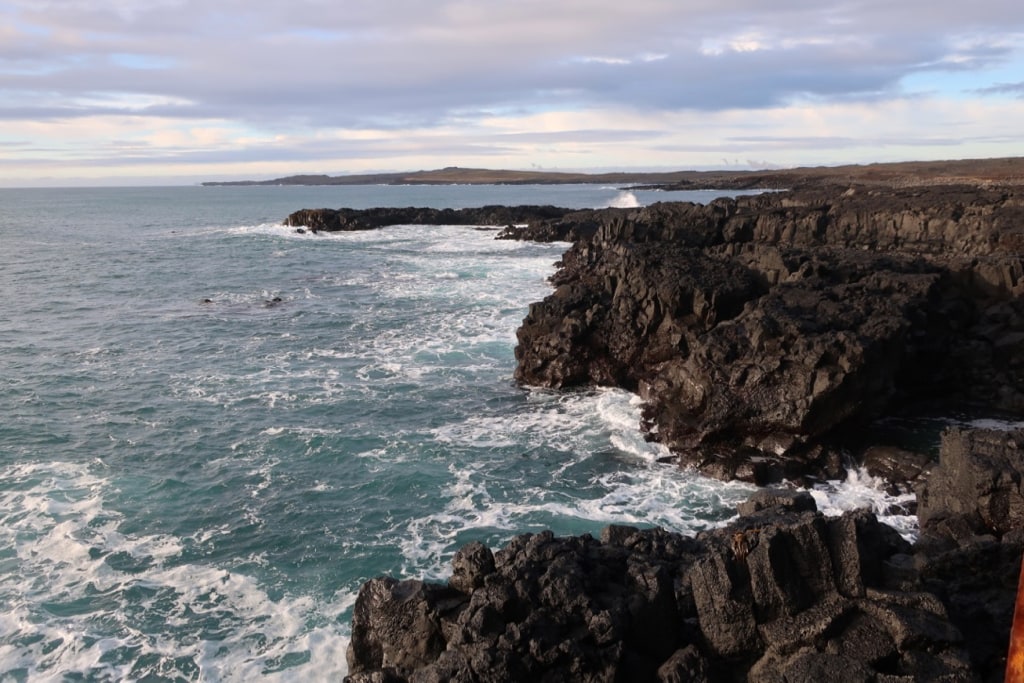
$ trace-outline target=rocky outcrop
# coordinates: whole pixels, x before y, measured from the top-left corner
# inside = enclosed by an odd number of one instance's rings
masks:
[[[872,419],[912,409],[944,412],[964,406],[1024,416],[1024,197],[1011,188],[953,186],[827,191],[819,188],[718,200],[709,204],[667,203],[640,208],[574,211],[547,206],[487,207],[472,209],[385,208],[300,210],[285,222],[312,231],[357,230],[400,224],[506,225],[499,238],[574,241],[553,280],[558,289],[544,301],[532,305],[518,333],[516,379],[522,383],[560,388],[583,385],[616,385],[640,392],[645,402],[645,423],[651,435],[679,455],[680,463],[712,475],[764,483],[806,477],[843,477],[845,459]],[[857,449],[899,446],[860,440]],[[905,470],[895,461],[889,472]]]
[[[842,475],[844,455],[856,444],[869,464],[900,480],[918,480],[920,539],[913,547],[866,510],[825,518],[808,494],[765,489],[739,508],[740,517],[725,527],[690,538],[662,530],[612,526],[600,535],[559,538],[548,532],[518,536],[497,553],[477,542],[458,550],[446,585],[380,577],[365,583],[355,604],[348,657],[351,683],[394,681],[1001,681],[1024,542],[1024,431],[947,430],[934,468],[927,455],[878,442],[863,429],[873,419],[915,407],[935,415],[960,405],[1024,416],[1024,199],[1013,190],[949,186],[881,191],[858,187],[837,195],[816,189],[694,204],[663,204],[637,209],[573,211],[548,207],[496,207],[460,212],[413,209],[297,212],[288,223],[317,231],[428,223],[505,226],[503,239],[574,240],[553,280],[557,290],[532,307],[519,333],[517,380],[556,388],[600,383],[636,389],[644,397],[646,427],[687,463],[715,476],[763,481]]]
[[[945,433],[940,462],[922,497],[922,540],[914,547],[865,510],[828,518],[819,514],[809,493],[764,489],[739,507],[740,517],[727,527],[687,537],[662,530],[611,526],[597,540],[588,536],[557,538],[548,532],[518,536],[496,553],[475,542],[457,552],[447,585],[379,578],[365,584],[356,603],[348,655],[351,683],[378,681],[1001,681],[1024,540],[1020,518],[1020,473],[1024,467],[1024,434],[956,429]]]
[[[302,209],[291,214],[284,220],[284,225],[315,232],[353,231],[375,229],[395,225],[466,225],[504,227],[533,222],[552,226],[562,217],[573,212],[567,209],[550,206],[521,206],[511,207],[494,205],[476,208],[454,209],[440,209],[411,207],[401,208],[388,207],[364,209]],[[587,236],[573,224],[560,239],[578,239]]]
[[[841,477],[844,433],[859,430],[872,419],[915,404],[942,402],[944,411],[957,404],[1024,415],[1024,200],[1008,192],[973,188],[916,189],[892,192],[853,190],[836,197],[817,192],[772,194],[713,202],[709,205],[675,204],[587,216],[595,236],[578,242],[564,255],[553,295],[532,306],[518,333],[516,378],[523,383],[553,387],[595,384],[622,386],[640,392],[652,435],[680,454],[681,461],[716,476],[766,482],[806,475]],[[558,219],[562,232],[571,214]]]
[[[917,544],[916,562],[921,587],[942,599],[953,624],[962,632],[976,667],[986,680],[1000,681],[1005,667],[1005,658],[1024,546],[1024,494],[1021,487],[1024,470],[1024,430],[969,429],[958,427],[943,432],[939,463],[918,490],[918,511],[922,534]]]
[[[958,427],[944,432],[940,463],[918,491],[918,515],[923,528],[935,536],[940,530],[948,535],[950,540],[959,543],[974,537],[1000,537],[1014,530],[1024,529],[1024,430],[969,429]]]
[[[517,537],[495,555],[477,543],[462,549],[453,559],[457,571],[447,586],[380,578],[366,583],[356,604],[349,653],[350,681],[392,680],[397,681],[775,681],[976,680],[961,632],[950,623],[944,604],[931,594],[903,589],[888,567],[910,551],[905,541],[866,511],[828,520],[815,511],[811,496],[803,494],[757,510],[724,529],[688,538],[655,529],[608,527],[599,540],[588,537],[556,538],[548,532]]]

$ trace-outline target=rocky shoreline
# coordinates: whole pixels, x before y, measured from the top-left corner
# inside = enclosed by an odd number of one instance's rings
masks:
[[[526,384],[560,388],[590,385],[620,386],[641,394],[649,435],[678,455],[680,463],[716,477],[759,483],[843,478],[845,459],[867,460],[877,474],[901,482],[935,453],[912,454],[904,444],[882,442],[869,431],[877,418],[910,415],[948,417],[953,414],[1024,415],[1024,196],[1011,189],[944,186],[895,189],[849,188],[841,192],[818,189],[715,200],[709,204],[666,203],[635,209],[571,210],[532,206],[447,210],[408,208],[300,210],[287,218],[286,224],[313,231],[362,230],[397,224],[506,225],[499,238],[573,242],[552,278],[557,290],[532,306],[518,332],[516,380]]]
[[[914,681],[1002,681],[1024,538],[1024,501],[1018,488],[1024,465],[1024,432],[951,430],[945,434],[941,464],[922,492],[922,537],[913,547],[866,510],[829,518],[816,511],[813,498],[804,492],[763,489],[739,509],[740,517],[727,527],[689,537],[661,530],[608,526],[597,540],[588,536],[557,538],[548,532],[518,536],[497,553],[476,542],[461,548],[453,560],[453,576],[445,585],[380,577],[365,583],[355,606],[348,658],[351,683],[414,681],[696,681],[843,681],[900,683]]]
[[[1024,197],[1014,185],[825,186],[699,204],[665,203],[642,208],[571,211],[549,207],[490,207],[472,210],[385,209],[296,212],[287,224],[317,230],[365,229],[399,222],[506,226],[499,238],[573,241],[553,278],[555,292],[532,306],[518,333],[516,380],[552,388],[608,384],[638,391],[645,402],[645,429],[684,465],[713,476],[765,484],[842,478],[849,462],[863,463],[896,486],[917,489],[922,536],[913,547],[866,511],[825,519],[806,494],[761,492],[729,527],[689,538],[659,530],[608,528],[600,539],[521,536],[496,553],[474,543],[458,552],[448,586],[377,578],[365,584],[356,607],[349,658],[351,681],[512,680],[848,680],[852,681],[1001,680],[1023,543],[1021,479],[1024,432],[950,429],[943,436],[941,455],[878,429],[879,419],[907,416],[1024,416]]]
[[[642,209],[583,212],[504,231],[503,237],[536,239],[586,230],[590,236],[575,240],[552,279],[558,288],[542,302],[534,303],[518,332],[516,379],[523,383],[559,388],[590,384],[623,386],[641,394],[651,435],[679,455],[681,463],[713,476],[764,483],[805,478],[842,478],[844,458],[884,444],[862,438],[876,418],[915,414],[946,417],[957,412],[1024,415],[1024,196],[1011,191],[953,186],[896,190],[848,189],[835,196],[822,191],[779,193],[712,202],[708,205],[656,204]],[[899,474],[881,471],[888,480]]]

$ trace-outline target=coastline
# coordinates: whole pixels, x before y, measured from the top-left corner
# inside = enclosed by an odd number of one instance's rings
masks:
[[[597,184],[634,185],[643,188],[672,190],[727,189],[786,189],[856,184],[895,187],[928,184],[979,184],[1018,185],[1024,183],[1024,158],[1010,157],[997,159],[973,159],[927,162],[897,162],[857,165],[807,167],[734,171],[728,170],[594,173],[502,170],[452,167],[425,171],[338,175],[296,175],[267,180],[209,181],[200,184],[207,186],[286,185],[364,185],[553,184]]]
[[[1007,610],[1021,553],[1020,491],[1011,487],[941,493],[963,479],[948,475],[954,452],[997,473],[974,480],[1019,481],[1022,467],[1012,456],[1024,435],[950,431],[945,435],[943,460],[863,438],[865,424],[913,404],[920,409],[945,411],[961,406],[1014,416],[1022,415],[1017,347],[1024,338],[1021,293],[1022,204],[1012,184],[955,187],[929,181],[885,191],[876,185],[808,189],[709,204],[523,216],[528,226],[505,230],[504,238],[574,240],[555,279],[556,292],[532,308],[519,333],[517,380],[549,387],[600,384],[639,388],[649,406],[649,432],[680,454],[680,463],[725,478],[745,478],[762,484],[835,474],[855,437],[861,437],[858,456],[889,468],[882,474],[896,486],[916,488],[922,501],[922,540],[912,549],[899,544],[870,517],[853,513],[826,524],[804,501],[758,514],[756,525],[786,539],[744,580],[741,568],[750,551],[732,528],[672,544],[705,543],[697,567],[723,566],[717,590],[749,595],[735,603],[698,607],[696,631],[678,589],[695,578],[673,578],[675,600],[657,598],[649,609],[672,612],[677,639],[635,659],[636,621],[612,628],[617,637],[603,642],[597,611],[582,621],[576,607],[545,605],[542,589],[526,589],[511,612],[493,601],[499,574],[517,586],[535,572],[569,581],[558,560],[566,543],[640,563],[635,546],[653,543],[647,532],[610,530],[595,550],[586,538],[522,537],[490,560],[479,547],[460,550],[449,587],[371,580],[359,596],[349,657],[351,680],[404,679],[510,680],[482,675],[509,666],[528,675],[633,675],[673,680],[682,670],[771,680],[770,671],[856,671],[898,680],[942,671],[948,680],[979,680],[996,675],[1008,633]],[[974,641],[979,615],[957,613],[964,592],[945,563],[980,564],[1001,593],[985,604],[988,650]],[[876,658],[841,650],[866,618],[894,644]],[[429,622],[422,652],[385,627],[411,609]],[[571,629],[542,648],[527,624],[550,607]],[[909,610],[942,629],[923,641],[900,636],[909,626],[891,613]],[[775,640],[764,631],[790,628],[816,614],[812,638]],[[843,547],[857,548],[861,584],[844,584]],[[830,549],[807,566],[807,538]],[[466,553],[478,555],[468,583],[459,578]],[[571,600],[589,602],[587,588],[567,588]],[[580,642],[615,656],[579,654]],[[758,596],[765,590],[782,595],[762,604]],[[736,621],[735,609],[754,616]]]

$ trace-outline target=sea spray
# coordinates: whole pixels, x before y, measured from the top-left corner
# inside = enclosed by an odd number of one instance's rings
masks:
[[[631,191],[622,191],[614,198],[609,202],[608,206],[612,208],[635,208],[640,206],[640,203],[636,195]]]

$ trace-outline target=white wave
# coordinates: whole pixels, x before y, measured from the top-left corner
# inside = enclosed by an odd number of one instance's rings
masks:
[[[6,606],[0,624],[0,679],[58,681],[73,677],[94,680],[123,680],[159,676],[223,681],[339,679],[346,674],[345,655],[349,635],[337,618],[352,606],[356,594],[342,591],[326,601],[306,596],[271,597],[255,578],[226,568],[181,562],[182,542],[171,535],[126,535],[117,530],[123,519],[104,505],[110,484],[85,465],[58,462],[43,464],[21,464],[0,468],[0,548],[0,565],[0,601]]]
[[[636,208],[641,206],[641,205],[636,195],[630,191],[622,191],[608,203],[608,207],[615,208]]]
[[[230,372],[181,373],[171,378],[171,391],[176,397],[229,407],[254,402],[272,407],[323,404],[384,390],[387,384],[411,383],[417,387],[464,381],[468,373],[492,372],[506,367],[515,341],[515,330],[529,302],[544,297],[551,289],[545,278],[550,272],[556,248],[535,249],[515,242],[494,240],[489,234],[443,227],[431,228],[427,237],[451,252],[444,255],[406,248],[384,260],[388,269],[372,268],[319,278],[319,286],[365,288],[367,300],[378,302],[381,314],[376,318],[342,309],[328,309],[328,314],[342,321],[333,347],[325,349],[322,339],[305,344],[300,336],[284,347],[268,337],[250,336],[234,359],[253,370]],[[223,314],[262,315],[267,311],[288,311],[295,296],[287,291],[266,289],[243,292],[215,292],[208,295],[214,303],[201,309],[215,316]],[[304,283],[301,298],[337,298],[337,293],[324,294]],[[374,233],[393,232],[411,241],[415,235],[404,227]],[[280,307],[266,304],[276,298],[284,299]],[[471,245],[462,252],[455,248]],[[222,367],[239,367],[237,362]]]
[[[468,469],[452,473],[456,481],[441,494],[449,499],[442,511],[410,522],[397,536],[408,564],[404,571],[437,579],[448,577],[450,557],[465,535],[494,534],[497,530],[505,540],[515,534],[560,526],[625,524],[645,527],[656,526],[690,535],[734,519],[736,505],[749,496],[753,488],[744,484],[718,482],[665,465],[632,463],[632,470],[598,476],[582,484],[593,491],[592,497],[579,490],[576,495],[555,495],[546,487],[519,488],[514,499],[493,494],[488,485],[486,471]]]
[[[734,518],[736,505],[748,497],[755,487],[739,483],[723,483],[657,461],[668,452],[662,445],[647,442],[639,428],[641,400],[633,394],[619,389],[604,389],[579,393],[530,391],[526,409],[498,415],[477,416],[433,430],[434,438],[457,452],[461,449],[499,449],[498,458],[508,457],[503,449],[513,449],[532,459],[548,462],[547,481],[535,475],[523,478],[538,483],[531,485],[495,473],[495,466],[480,458],[450,466],[451,482],[441,493],[445,503],[441,511],[410,522],[396,532],[410,571],[442,579],[448,572],[447,562],[459,543],[470,537],[508,538],[515,533],[552,527],[573,528],[623,524],[660,527],[691,534]]]
[[[893,527],[908,541],[916,540],[919,528],[917,516],[901,512],[917,499],[914,493],[893,494],[887,491],[887,484],[883,479],[872,476],[862,469],[850,470],[845,481],[831,481],[810,491],[819,509],[826,515],[837,516],[849,511],[860,509],[868,509],[875,513],[879,520]]]
[[[695,533],[735,518],[735,507],[756,489],[751,485],[710,479],[657,461],[669,453],[662,445],[648,442],[639,428],[641,399],[623,390],[608,389],[580,394],[531,391],[528,398],[534,409],[519,414],[475,417],[434,430],[434,438],[453,447],[515,448],[532,453],[555,453],[560,462],[551,466],[550,481],[543,486],[522,486],[510,497],[505,483],[495,480],[485,464],[465,463],[451,469],[453,480],[442,496],[448,500],[441,512],[411,522],[404,533],[403,551],[411,568],[422,568],[429,576],[446,577],[446,563],[458,542],[469,534],[515,532],[580,521],[605,524],[654,525],[683,533]],[[823,514],[833,516],[866,507],[912,542],[917,536],[917,517],[903,512],[914,500],[913,493],[893,495],[886,490],[885,482],[856,469],[843,482],[834,481],[811,492]],[[594,460],[611,454],[617,454],[611,467],[602,469]],[[560,496],[559,487],[572,491]]]
[[[254,235],[306,241],[322,239],[327,239],[348,233],[319,232],[314,233],[306,229],[300,233],[296,227],[284,225],[280,223],[266,223],[262,224],[229,227],[223,231],[230,235],[250,236]]]
[[[979,429],[984,429],[1000,431],[1010,431],[1024,429],[1024,421],[1015,421],[1001,419],[981,418],[957,423],[959,424]]]
[[[609,403],[629,403],[632,395],[624,391],[613,389],[604,389],[592,392],[581,393],[530,390],[527,396],[529,410],[505,414],[472,416],[461,422],[447,425],[433,430],[437,441],[472,445],[491,440],[519,444],[525,449],[548,448],[562,452],[586,454],[591,445],[596,445],[591,440],[602,421],[601,411],[610,412]]]

